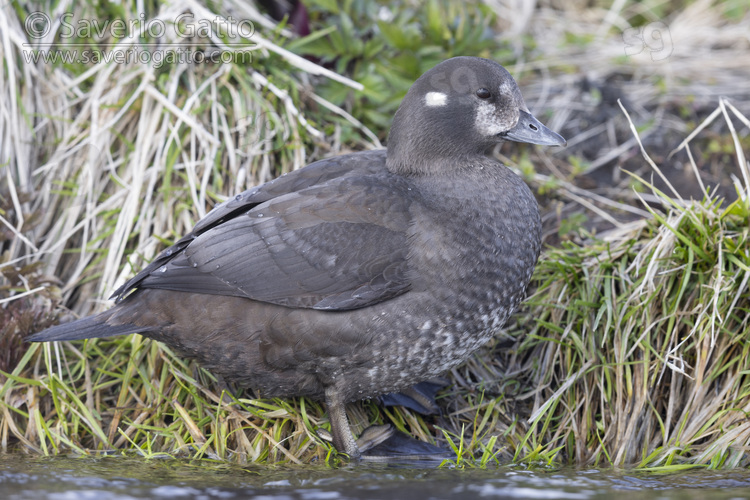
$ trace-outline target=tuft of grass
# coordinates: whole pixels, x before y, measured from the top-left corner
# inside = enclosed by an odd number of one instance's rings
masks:
[[[725,208],[715,202],[694,203],[644,221],[583,248],[567,244],[548,252],[536,275],[540,285],[530,304],[537,317],[520,350],[532,353],[535,386],[545,388],[536,394],[534,410],[529,418],[529,439],[559,444],[570,461],[578,463],[652,466],[694,460],[700,463],[733,447],[742,450],[750,436],[746,421],[749,392],[747,355],[750,261],[747,251],[748,204],[742,199]]]
[[[524,323],[530,330],[518,347],[518,356],[526,358],[525,366],[532,375],[533,403],[522,448],[550,450],[571,463],[597,465],[635,465],[646,468],[703,465],[713,468],[748,464],[745,450],[750,440],[750,425],[747,421],[750,399],[749,361],[750,261],[750,200],[750,184],[738,185],[739,198],[728,205],[708,194],[699,201],[671,198],[643,179],[663,204],[663,211],[647,206],[652,215],[581,246],[567,243],[547,251],[534,276],[538,288],[529,301],[530,312]],[[742,149],[737,149],[734,156],[744,173],[748,168]],[[736,144],[740,144],[729,116],[725,115]],[[748,124],[747,118],[732,107],[735,117]],[[646,154],[646,160],[661,177],[661,171]]]

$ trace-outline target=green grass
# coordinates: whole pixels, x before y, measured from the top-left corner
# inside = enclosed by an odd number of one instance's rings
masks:
[[[693,202],[639,223],[634,227],[582,248],[570,244],[548,251],[535,274],[540,286],[530,303],[534,322],[518,350],[533,352],[535,385],[543,387],[529,421],[529,441],[543,442],[548,449],[558,445],[570,461],[597,465],[634,463],[644,467],[689,463],[722,464],[725,459],[744,462],[744,437],[750,430],[746,422],[748,398],[748,313],[750,298],[747,288],[750,266],[747,237],[748,205],[742,199],[725,208],[715,201]]]

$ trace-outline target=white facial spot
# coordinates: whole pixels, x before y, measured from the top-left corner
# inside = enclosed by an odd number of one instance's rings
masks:
[[[425,104],[431,107],[444,106],[447,102],[447,95],[443,93],[439,92],[428,92],[425,97]]]
[[[512,87],[511,82],[506,80],[499,87],[499,91],[501,94],[512,95]]]
[[[486,102],[482,102],[478,105],[475,121],[475,127],[480,134],[488,136],[493,136],[505,131],[504,125],[500,120],[498,116],[494,105]]]

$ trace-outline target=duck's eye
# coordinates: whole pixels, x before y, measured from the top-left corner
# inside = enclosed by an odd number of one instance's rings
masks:
[[[490,91],[486,88],[479,88],[476,92],[477,97],[481,98],[482,99],[488,99],[492,96],[491,95]]]

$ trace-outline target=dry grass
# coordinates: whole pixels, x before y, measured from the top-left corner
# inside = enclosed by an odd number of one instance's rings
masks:
[[[508,68],[518,76],[532,111],[549,111],[548,125],[564,132],[571,145],[567,151],[537,158],[549,173],[529,172],[527,156],[511,157],[536,185],[560,204],[546,219],[583,211],[616,229],[582,246],[567,244],[546,253],[536,275],[537,291],[510,334],[451,373],[452,386],[441,398],[444,416],[431,420],[401,409],[379,409],[373,402],[351,405],[354,432],[385,420],[418,437],[456,446],[458,464],[472,466],[513,459],[528,463],[570,462],[655,467],[707,464],[715,467],[745,465],[750,430],[744,419],[750,403],[746,347],[750,260],[747,251],[747,118],[746,65],[748,17],[732,18],[730,4],[696,1],[672,13],[658,2],[617,2],[600,9],[544,2],[528,11],[512,2],[485,2],[498,12],[498,28],[519,59]],[[162,454],[209,457],[244,462],[306,462],[327,457],[331,448],[315,439],[314,428],[328,425],[322,406],[309,400],[255,400],[246,393],[227,395],[209,373],[174,356],[166,347],[137,337],[25,347],[19,339],[68,313],[59,303],[81,316],[107,307],[104,297],[174,238],[188,231],[215,201],[341,149],[379,147],[377,135],[361,127],[351,115],[314,94],[314,83],[329,77],[357,89],[357,84],[281,49],[287,35],[243,1],[222,2],[222,14],[255,21],[258,31],[245,48],[229,47],[216,37],[204,46],[252,53],[253,64],[151,65],[137,63],[82,66],[25,62],[26,38],[18,11],[0,8],[0,58],[5,76],[0,79],[0,266],[1,348],[0,447],[42,454],[132,449],[147,456]],[[685,154],[708,133],[726,139],[733,149],[740,200],[728,206],[710,198],[697,202],[649,190],[586,189],[573,182],[577,173],[589,174],[612,162],[632,161],[642,138],[645,148],[660,147],[665,128],[688,142],[674,158],[690,173],[701,170],[700,152]],[[622,31],[637,17],[668,22],[673,52],[667,60],[652,60],[649,51],[625,57]],[[620,88],[639,131],[619,109],[596,123],[586,119],[606,107],[607,99],[582,87],[582,75],[597,83],[612,73],[630,76]],[[674,101],[712,103],[714,124],[703,128],[668,111]],[[198,18],[213,18],[205,5],[194,2],[178,9],[165,5],[152,19],[170,20],[187,8]],[[336,117],[361,130],[362,143],[341,145]],[[62,1],[54,9],[98,17],[93,8]],[[648,185],[655,166],[639,158],[640,186]],[[309,111],[323,106],[331,122],[310,122]],[[741,95],[739,101],[719,101],[720,95]],[[530,50],[523,33],[534,37],[536,49]]]

